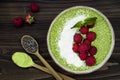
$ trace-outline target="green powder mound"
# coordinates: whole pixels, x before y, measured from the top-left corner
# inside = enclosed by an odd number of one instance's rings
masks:
[[[20,67],[24,68],[31,67],[34,63],[31,58],[30,56],[23,52],[16,52],[12,55],[12,59],[15,64]]]

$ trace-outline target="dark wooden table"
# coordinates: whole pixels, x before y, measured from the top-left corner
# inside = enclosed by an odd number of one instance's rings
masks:
[[[58,71],[74,78],[77,80],[120,80],[120,34],[120,0],[67,0],[41,0],[0,0],[0,80],[56,80],[50,75],[45,73],[34,68],[30,68],[24,69],[20,68],[13,64],[13,63],[11,60],[11,56],[14,52],[19,51],[23,51],[25,52],[23,48],[21,47],[20,40],[23,35],[28,34],[35,37],[38,42],[40,46],[40,51],[43,57]],[[49,54],[47,48],[46,40],[47,32],[52,21],[60,12],[67,8],[74,6],[79,6],[77,5],[82,5],[89,6],[93,7],[99,10],[107,16],[112,24],[115,32],[115,42],[116,42],[114,50],[112,55],[108,62],[100,69],[95,72],[89,74],[83,75],[75,75],[67,72],[63,70],[54,63]],[[14,17],[20,16],[24,18],[29,12],[29,6],[31,2],[36,2],[39,4],[40,8],[40,12],[36,13],[33,14],[35,18],[36,19],[35,24],[31,25],[24,24],[24,26],[20,28],[15,28],[12,22],[12,21]],[[40,64],[42,65],[35,56],[31,55],[36,63]],[[25,14],[25,9],[28,12],[26,13]]]

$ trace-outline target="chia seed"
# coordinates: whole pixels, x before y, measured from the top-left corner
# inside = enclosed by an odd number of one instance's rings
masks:
[[[37,51],[38,47],[37,43],[34,41],[36,40],[34,40],[30,37],[25,37],[24,39],[23,37],[23,42],[22,43],[25,50],[30,53],[35,53]]]

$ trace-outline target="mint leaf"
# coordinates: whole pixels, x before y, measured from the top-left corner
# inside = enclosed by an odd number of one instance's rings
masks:
[[[83,21],[85,22],[81,21],[77,22],[72,28],[71,26],[71,29],[76,28],[81,28],[79,27],[90,25],[95,24],[97,17],[89,17],[91,18],[87,18]]]
[[[71,29],[76,28],[78,28],[84,25],[83,21],[80,21],[76,23]]]
[[[86,18],[84,21],[85,25],[88,26],[86,25],[91,25],[95,23],[97,18],[98,17],[93,17],[89,18]]]

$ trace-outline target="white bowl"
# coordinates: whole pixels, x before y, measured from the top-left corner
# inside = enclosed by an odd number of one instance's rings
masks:
[[[69,72],[76,74],[85,74],[90,73],[94,71],[95,71],[100,68],[107,62],[111,55],[114,48],[115,40],[114,32],[111,24],[105,15],[103,14],[99,11],[93,8],[86,6],[76,6],[67,9],[61,12],[53,21],[50,26],[47,37],[47,44],[50,55],[52,57],[56,64],[57,64],[63,69]],[[72,47],[66,46],[68,41],[71,45],[71,41],[73,40],[73,35],[76,31],[76,29],[71,30],[69,29],[71,27],[77,22],[87,17],[91,17],[92,16],[96,16],[98,21],[96,21],[96,24],[93,30],[92,28],[91,31],[95,31],[97,35],[97,37],[95,41],[94,41],[92,45],[95,45],[98,49],[98,51],[96,55],[95,54],[96,60],[96,65],[95,65],[91,67],[86,66],[82,60],[82,63],[81,60],[79,61],[78,60],[75,53],[74,54],[75,57],[71,56],[68,58],[64,56],[61,50],[65,51],[66,48],[67,53],[68,52],[71,51]],[[71,31],[70,35],[67,34],[69,33],[65,33],[65,37],[63,38],[64,35],[62,35],[63,34],[65,29],[70,31],[67,32]],[[81,62],[81,64],[83,65],[81,66],[76,63],[76,62]],[[70,52],[70,55],[73,55],[73,53],[74,52]],[[61,44],[63,45],[61,46],[65,48],[63,48],[61,48],[60,43]],[[68,29],[67,27],[66,29],[66,24],[69,27]],[[73,60],[73,62],[70,63],[70,60]],[[72,36],[68,38],[66,35],[70,36]],[[67,38],[70,40],[66,41],[66,39]],[[64,54],[67,55],[69,55],[69,53]],[[65,42],[62,41],[65,39]],[[62,40],[61,42],[59,41]],[[61,38],[61,34],[62,36]],[[67,50],[68,48],[69,50]],[[75,60],[77,61],[74,61]]]

